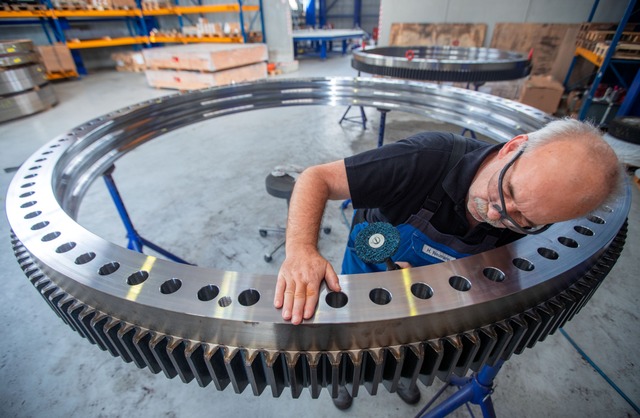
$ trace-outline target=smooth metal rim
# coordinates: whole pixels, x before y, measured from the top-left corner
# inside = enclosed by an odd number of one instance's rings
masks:
[[[315,317],[296,327],[282,320],[279,312],[272,307],[274,277],[180,265],[123,249],[87,231],[74,221],[82,197],[93,180],[103,173],[114,161],[138,145],[187,124],[248,110],[297,105],[367,106],[412,112],[463,126],[502,142],[541,126],[552,119],[536,109],[482,93],[430,84],[365,78],[351,79],[335,78],[260,82],[175,95],[137,104],[86,123],[50,141],[25,162],[10,185],[7,197],[7,213],[12,229],[43,273],[67,294],[89,306],[137,326],[188,339],[231,346],[279,350],[339,350],[389,346],[443,337],[511,317],[543,302],[569,287],[592,267],[623,225],[630,205],[629,190],[613,204],[586,217],[556,225],[540,235],[527,237],[501,248],[456,261],[398,272],[369,274],[366,281],[343,276],[340,281],[349,303],[341,309],[329,305],[331,297],[323,287]],[[367,298],[372,289],[382,289],[393,296],[392,303],[380,307]],[[157,289],[173,278],[180,278],[184,286],[168,297]],[[424,301],[410,292],[415,283],[429,286],[435,295]],[[205,303],[195,296],[207,285],[217,286],[220,294]],[[77,261],[92,252],[96,258],[82,265]],[[470,282],[471,290],[463,290],[451,282]],[[556,259],[541,255],[541,249],[556,254]]]
[[[40,65],[35,64],[17,68],[10,69],[0,72],[0,96],[9,95],[28,90],[46,84],[48,81],[46,77],[45,72]]]
[[[50,84],[46,84],[37,87],[32,90],[6,97],[0,99],[0,122],[4,122],[33,114],[47,109],[57,104],[57,97],[53,88]]]

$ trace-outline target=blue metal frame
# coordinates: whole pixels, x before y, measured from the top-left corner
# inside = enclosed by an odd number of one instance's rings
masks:
[[[625,62],[625,60],[613,60],[613,55],[615,54],[616,46],[621,38],[622,34],[635,6],[636,0],[629,0],[624,16],[619,23],[615,34],[608,49],[604,59],[597,72],[594,80],[590,88],[585,97],[578,116],[579,121],[586,118],[588,110],[605,73],[608,68],[613,68],[612,64],[615,62]],[[575,63],[575,56],[565,80],[565,87]],[[592,18],[599,1],[595,2],[590,18]],[[635,100],[635,97],[626,96],[625,101]],[[620,79],[620,74],[614,68],[613,72]],[[624,107],[628,108],[629,106]]]
[[[337,41],[342,41],[342,55],[346,54],[347,50],[347,40],[352,39],[363,38],[365,33],[357,35],[337,36],[310,37],[300,36],[293,36],[294,46],[294,52],[298,51],[297,50],[297,43],[302,41],[306,41],[317,42],[319,45],[319,51],[321,59],[326,59],[329,51],[326,45],[330,42]]]
[[[460,407],[468,403],[479,405],[484,418],[495,418],[496,416],[491,396],[494,391],[494,380],[504,363],[504,360],[500,360],[493,366],[484,366],[480,371],[467,378],[460,378],[452,377],[451,382],[446,386],[444,386],[416,416],[423,418],[441,418],[446,416]],[[433,404],[449,385],[454,385],[459,387],[458,391],[443,401],[430,411],[426,412]]]
[[[136,252],[143,253],[144,245],[173,261],[184,264],[191,264],[177,256],[142,237],[136,230],[126,209],[123,201],[112,176],[115,166],[111,166],[103,175],[104,180],[127,232],[128,243],[127,248]]]

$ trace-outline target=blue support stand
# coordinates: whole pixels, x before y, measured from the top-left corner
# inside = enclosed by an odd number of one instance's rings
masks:
[[[136,231],[125,207],[114,180],[112,174],[116,167],[112,165],[103,175],[105,182],[127,232],[128,243],[127,248],[136,252],[143,253],[143,247],[146,246],[173,261],[184,264],[191,264],[166,250],[149,241],[144,238]]]
[[[453,378],[450,383],[443,387],[436,395],[416,416],[422,418],[441,418],[446,416],[455,410],[468,403],[476,404],[480,406],[484,418],[495,418],[496,416],[491,397],[494,390],[494,380],[504,363],[504,360],[500,360],[493,366],[485,366],[478,372],[469,377],[463,378]],[[444,391],[450,385],[458,386],[458,391],[433,408],[430,412],[426,412]]]

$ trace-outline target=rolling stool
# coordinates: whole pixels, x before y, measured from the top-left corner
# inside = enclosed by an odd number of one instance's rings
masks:
[[[290,174],[279,167],[275,167],[277,168],[265,178],[265,184],[267,193],[278,198],[286,199],[288,209],[291,196],[295,182],[295,179]],[[271,262],[274,253],[285,244],[285,238],[286,228],[280,227],[263,227],[259,229],[260,237],[266,237],[269,232],[274,233],[283,234],[282,238],[265,253],[264,258],[265,262]],[[331,233],[331,228],[323,226],[323,232],[327,234]],[[295,169],[294,172],[299,172],[303,170]]]

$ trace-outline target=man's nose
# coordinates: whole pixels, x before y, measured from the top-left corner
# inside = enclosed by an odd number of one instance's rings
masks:
[[[490,220],[500,220],[502,217],[501,213],[500,213],[498,208],[494,204],[490,203],[489,204],[487,210],[487,218]]]

